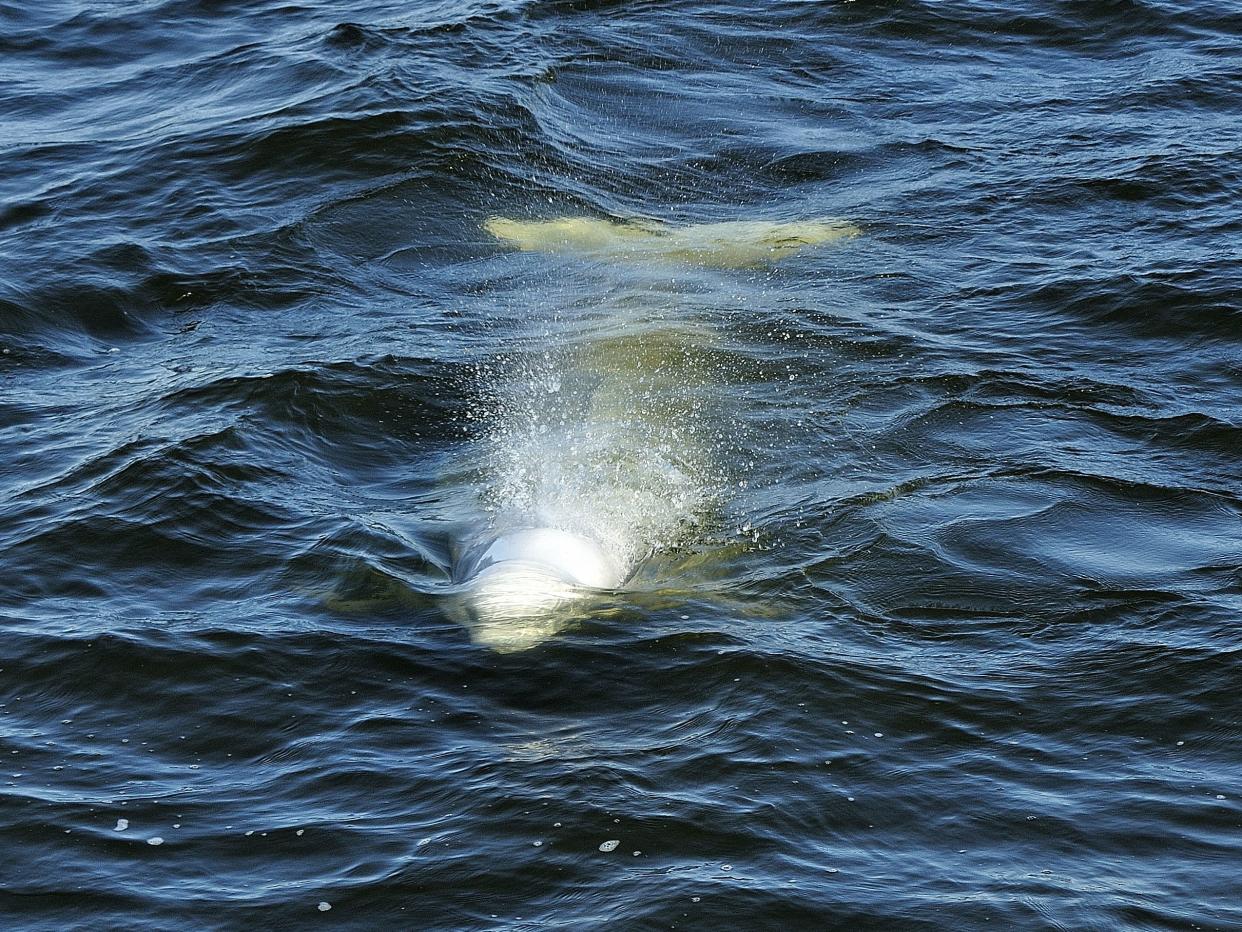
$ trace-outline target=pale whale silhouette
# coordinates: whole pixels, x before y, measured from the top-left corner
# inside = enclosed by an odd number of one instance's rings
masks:
[[[569,420],[539,419],[510,431],[508,458],[518,463],[523,485],[535,486],[535,508],[518,509],[487,533],[476,528],[454,558],[453,595],[446,606],[449,614],[466,626],[474,643],[502,652],[522,650],[546,640],[624,586],[660,543],[650,537],[673,536],[679,521],[710,498],[695,477],[707,451],[695,447],[697,405],[687,387],[705,383],[695,357],[713,338],[711,330],[684,320],[652,330],[640,314],[623,327],[627,336],[587,341],[566,357],[566,371],[553,374],[554,395],[530,401],[532,406],[572,396],[582,404]],[[576,254],[609,260],[670,262],[717,268],[748,268],[768,264],[813,246],[858,235],[858,228],[844,221],[822,220],[795,222],[737,221],[676,227],[647,221],[619,221],[581,217],[529,221],[492,216],[482,226],[498,240],[521,250]],[[592,384],[590,391],[572,391],[561,384]]]

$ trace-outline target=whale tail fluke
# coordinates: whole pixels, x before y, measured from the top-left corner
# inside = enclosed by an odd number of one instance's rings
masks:
[[[674,226],[643,220],[621,221],[587,217],[564,217],[547,220],[523,220],[493,216],[483,223],[484,230],[502,242],[524,251],[575,252],[633,259],[664,259],[711,267],[740,268],[761,266],[807,248],[857,236],[862,231],[855,225],[841,220],[779,221],[749,220]]]

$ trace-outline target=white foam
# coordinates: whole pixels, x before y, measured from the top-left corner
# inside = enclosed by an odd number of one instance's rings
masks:
[[[583,603],[624,586],[639,564],[655,551],[675,547],[691,539],[713,494],[711,442],[704,422],[700,389],[707,381],[706,367],[699,361],[712,333],[700,327],[652,327],[650,321],[624,319],[635,310],[628,306],[610,320],[614,334],[518,359],[511,371],[494,370],[484,374],[483,398],[473,416],[486,424],[484,437],[474,451],[484,468],[481,510],[492,514],[487,527],[466,543],[453,574],[463,586],[464,619],[475,641],[500,651],[523,649],[550,637],[581,613]]]

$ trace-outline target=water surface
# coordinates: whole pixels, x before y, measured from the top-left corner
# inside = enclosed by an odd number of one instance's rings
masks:
[[[1238,272],[1242,16],[1225,0],[1194,2],[517,2],[0,2],[0,729],[0,918],[11,928],[71,928],[763,929],[1242,928],[1238,613],[1242,610],[1242,272]],[[533,508],[630,547],[637,575],[525,651],[489,651],[444,609],[455,546]],[[482,230],[493,216],[642,218],[671,223],[846,218],[862,235],[758,267],[728,268],[514,251]]]

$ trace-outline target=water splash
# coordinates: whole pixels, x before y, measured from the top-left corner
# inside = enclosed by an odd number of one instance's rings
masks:
[[[562,529],[595,540],[628,572],[649,553],[683,543],[694,531],[712,495],[713,458],[704,426],[706,373],[702,369],[700,343],[704,334],[686,329],[661,328],[547,352],[521,361],[513,378],[496,393],[499,402],[487,442],[496,477],[487,501],[500,527],[521,525]]]
[[[469,577],[494,555],[495,542],[535,528],[564,533],[559,538],[576,551],[508,575],[502,584],[476,585],[467,621],[476,640],[505,650],[529,645],[565,627],[574,613],[558,610],[591,594],[564,570],[571,562],[597,561],[609,567],[604,577],[623,584],[649,556],[694,542],[722,486],[712,422],[716,397],[711,349],[716,334],[704,323],[687,317],[663,296],[647,292],[640,302],[624,288],[609,295],[561,307],[528,337],[529,348],[508,355],[481,385],[477,416],[485,425],[475,453],[485,466],[480,498],[488,521],[459,562],[459,577]]]

